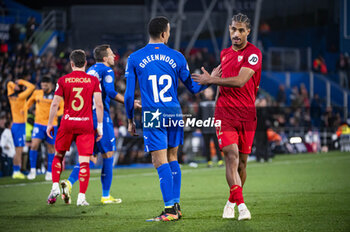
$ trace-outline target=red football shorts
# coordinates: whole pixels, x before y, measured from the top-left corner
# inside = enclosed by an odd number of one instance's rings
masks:
[[[245,154],[250,154],[254,138],[257,122],[258,121],[245,121],[229,120],[221,120],[221,127],[216,127],[216,132],[218,139],[220,150],[221,150],[226,146],[233,144],[238,144],[239,152]],[[218,117],[217,120],[220,120]]]
[[[79,156],[89,156],[93,154],[94,144],[94,134],[76,134],[68,133],[64,130],[60,130],[61,126],[58,130],[55,143],[55,148],[57,152],[65,152],[70,150],[70,147],[73,141],[75,141],[78,151]]]

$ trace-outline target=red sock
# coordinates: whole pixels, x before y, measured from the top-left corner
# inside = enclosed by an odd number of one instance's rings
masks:
[[[63,158],[64,157],[60,156],[55,155],[52,163],[52,179],[53,183],[57,183],[59,182],[62,169],[62,162]]]
[[[242,187],[241,187],[238,185],[233,185],[230,190],[230,194],[229,201],[232,203],[236,203],[237,205],[237,206],[244,202],[242,191]]]
[[[85,193],[86,191],[87,190],[90,176],[90,173],[89,162],[82,162],[84,163],[80,163],[79,179],[80,187],[80,191],[78,192],[86,194]]]

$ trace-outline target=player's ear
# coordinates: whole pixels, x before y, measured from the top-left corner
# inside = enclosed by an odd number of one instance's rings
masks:
[[[71,68],[74,68],[75,67],[74,62],[71,61],[70,64],[71,64]]]

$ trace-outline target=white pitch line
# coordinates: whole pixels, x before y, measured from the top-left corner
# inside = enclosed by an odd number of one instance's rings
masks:
[[[299,160],[291,161],[290,160],[286,161],[277,161],[269,163],[266,163],[266,165],[289,165],[294,164],[315,163],[319,163],[325,160],[332,160],[330,161],[339,160],[343,160],[350,159],[350,155],[348,156],[342,156],[330,157],[318,159]],[[43,182],[24,183],[1,185],[0,184],[0,189],[2,188],[15,187],[19,187],[31,185],[35,185],[52,184],[52,182],[48,181],[41,181]],[[129,174],[119,175],[118,174],[117,179],[122,178],[126,178],[144,176],[156,176],[156,172],[148,172],[146,173],[139,173]],[[217,167],[215,168],[206,168],[194,169],[196,168],[183,170],[182,171],[183,174],[187,173],[196,172],[201,172],[217,170],[224,170],[221,168]],[[255,167],[267,167],[263,164],[258,163],[248,164],[249,169],[251,167],[257,168]],[[91,177],[89,181],[93,181],[100,180],[100,177]],[[98,172],[100,171],[96,171],[94,172]]]

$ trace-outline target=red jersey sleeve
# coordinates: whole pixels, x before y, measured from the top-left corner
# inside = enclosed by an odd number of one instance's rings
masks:
[[[244,57],[244,61],[243,62],[242,67],[246,67],[251,69],[255,72],[257,72],[260,68],[261,70],[262,61],[262,57],[261,52],[259,49],[255,48],[256,49],[250,49]]]
[[[56,95],[63,97],[63,87],[62,78],[60,78],[57,83],[56,85],[55,94]]]
[[[101,92],[101,88],[99,80],[98,81],[97,77],[94,77],[95,84],[94,87],[94,91],[92,92]]]

